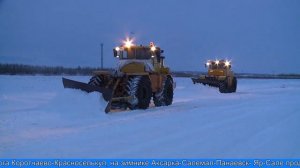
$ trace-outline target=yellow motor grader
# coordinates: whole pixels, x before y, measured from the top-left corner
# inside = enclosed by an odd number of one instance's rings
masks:
[[[113,49],[114,57],[118,59],[118,67],[113,71],[95,71],[93,75],[88,83],[79,82],[64,78],[62,78],[63,84],[65,88],[69,88],[80,89],[88,93],[94,91],[102,93],[104,100],[108,102],[104,112],[108,113],[112,109],[148,109],[152,97],[155,106],[167,106],[172,104],[173,100],[173,92],[175,88],[175,84],[171,75],[169,68],[164,65],[164,61],[163,50],[156,46],[151,42],[149,46],[135,45],[133,44],[133,40],[127,39],[124,44]]]
[[[237,86],[237,79],[234,75],[233,71],[231,69],[231,62],[227,60],[216,60],[214,61],[208,60],[206,64],[205,65],[208,69],[208,75],[202,75],[198,78],[192,78],[193,83],[200,83],[204,85],[208,85],[214,87],[218,87],[220,92],[223,93],[231,93],[236,92]]]

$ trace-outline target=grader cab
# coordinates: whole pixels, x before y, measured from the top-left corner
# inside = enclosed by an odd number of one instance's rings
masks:
[[[217,60],[213,61],[209,60],[205,65],[208,69],[208,74],[206,75],[202,75],[198,78],[192,78],[193,83],[200,83],[204,85],[208,85],[214,87],[218,87],[220,92],[223,93],[231,93],[236,92],[237,86],[237,79],[234,75],[233,71],[231,69],[231,62],[227,60]]]
[[[155,106],[167,106],[172,104],[173,100],[173,93],[175,86],[175,84],[171,75],[169,68],[164,65],[164,60],[163,51],[152,43],[148,46],[134,45],[132,39],[127,39],[124,44],[113,49],[114,58],[118,59],[118,64],[114,71],[95,71],[89,82],[85,83],[63,78],[63,83],[65,88],[69,88],[80,89],[87,92],[91,92],[96,91],[102,93],[103,98],[108,102],[105,112],[107,113],[113,109],[148,109],[152,97]]]

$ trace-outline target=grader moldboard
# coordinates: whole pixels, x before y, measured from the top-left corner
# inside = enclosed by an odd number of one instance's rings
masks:
[[[192,78],[193,83],[200,83],[204,85],[208,85],[214,87],[218,87],[220,93],[231,93],[236,92],[237,86],[237,79],[234,75],[233,71],[231,69],[231,65],[230,61],[226,60],[219,60],[213,61],[209,60],[205,65],[208,69],[208,75],[202,75],[198,78]]]
[[[149,46],[135,45],[133,44],[131,39],[127,39],[124,44],[113,49],[114,57],[119,60],[117,68],[113,71],[95,71],[89,82],[85,83],[64,78],[62,78],[63,84],[65,88],[79,89],[89,93],[94,91],[102,93],[104,100],[108,102],[105,111],[107,113],[114,109],[146,109],[148,108],[152,97],[155,106],[167,106],[172,104],[173,100],[173,92],[175,88],[175,84],[171,75],[169,68],[164,65],[164,61],[163,50],[156,46],[151,42]]]

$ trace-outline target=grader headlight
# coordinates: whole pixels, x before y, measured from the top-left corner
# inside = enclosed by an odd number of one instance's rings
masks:
[[[205,67],[208,67],[212,64],[209,62],[208,61],[205,65],[207,66]]]
[[[128,38],[124,41],[124,46],[127,48],[131,48],[129,47],[133,46],[133,40]]]
[[[225,66],[228,67],[230,66],[230,61],[226,60],[225,62]]]
[[[153,45],[151,48],[151,51],[153,51],[153,53],[156,49],[155,45],[154,47]]]

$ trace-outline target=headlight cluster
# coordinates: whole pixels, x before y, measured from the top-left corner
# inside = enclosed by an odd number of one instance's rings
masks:
[[[224,65],[227,67],[229,67],[231,65],[231,61],[227,60],[220,60],[216,59],[215,61],[208,60],[206,63],[206,65],[207,67],[211,65],[217,65],[218,66],[223,64]]]
[[[155,58],[158,54],[159,55],[158,52],[161,52],[159,47],[155,46],[156,45],[152,42],[151,41],[149,46],[143,46],[141,44],[140,48],[139,46],[135,46],[133,38],[127,37],[126,39],[122,41],[123,43],[123,45],[117,46],[114,48],[114,56],[118,58],[122,57],[123,52],[129,52],[129,50],[133,50],[138,51],[136,50],[141,50],[141,46],[142,48],[144,47],[148,50],[149,49],[151,53],[151,58]]]

